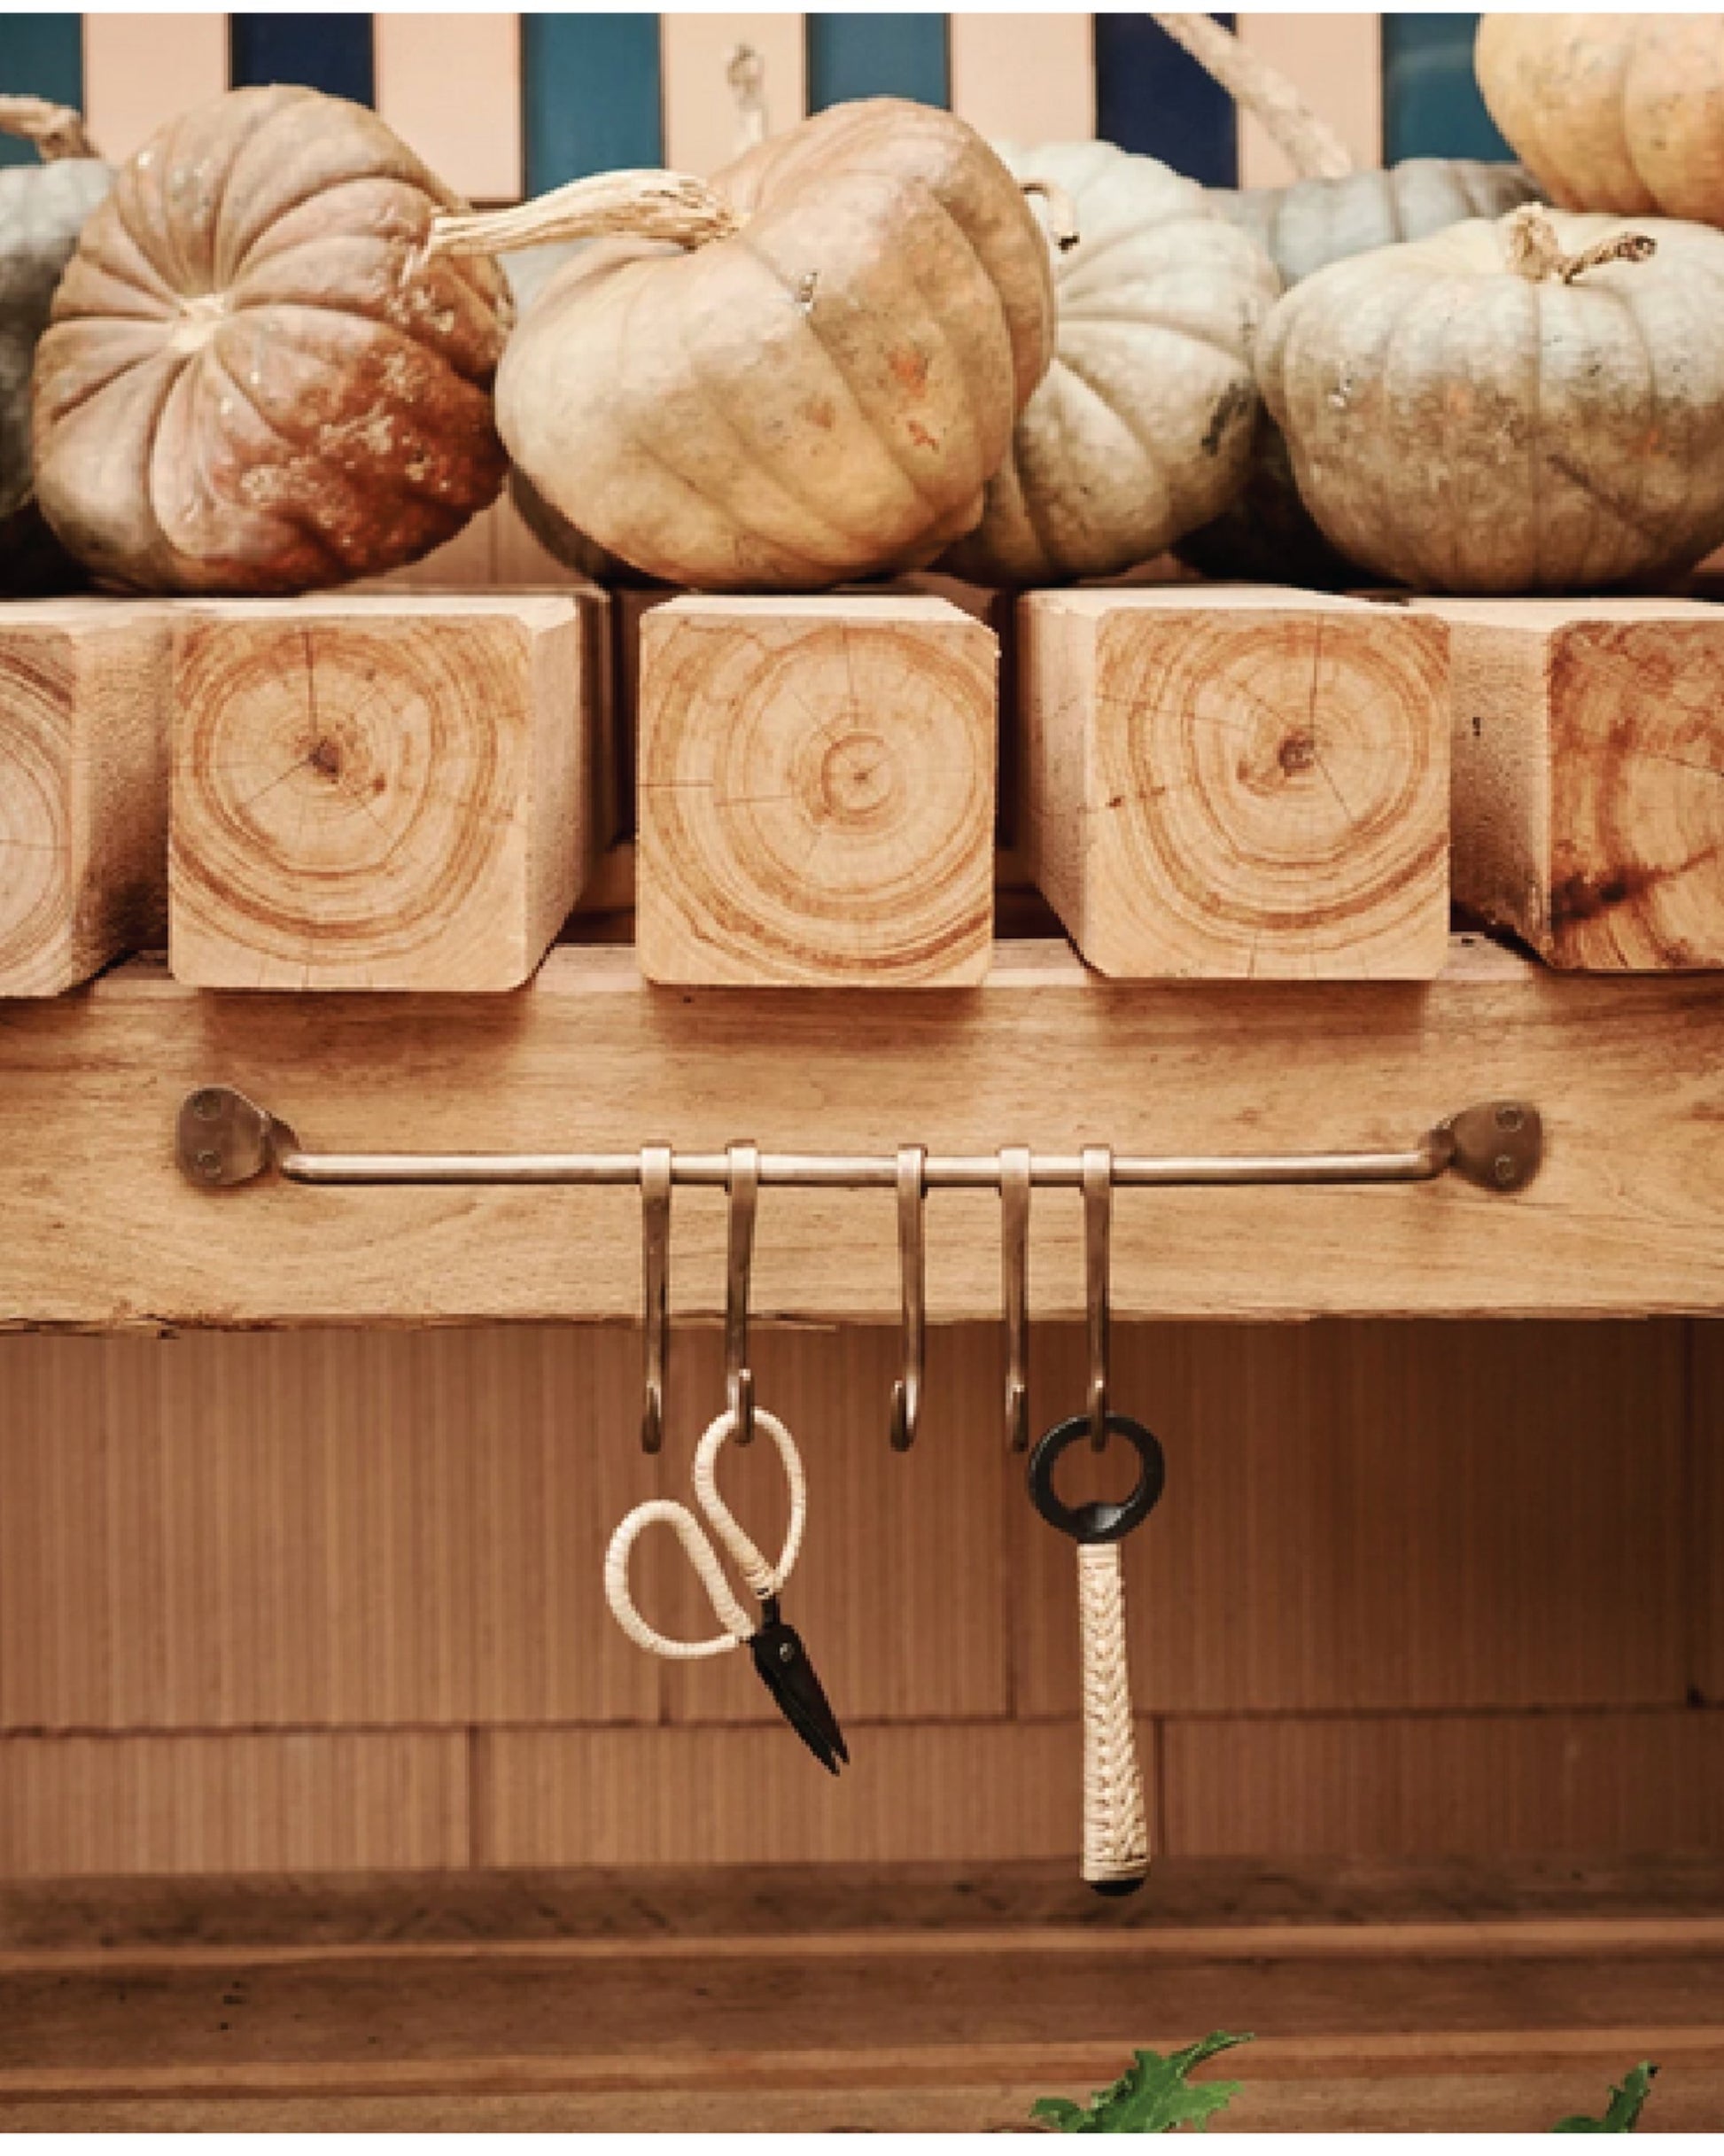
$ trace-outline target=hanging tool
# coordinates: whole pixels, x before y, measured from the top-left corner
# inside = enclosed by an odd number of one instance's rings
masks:
[[[919,1430],[926,1360],[926,1151],[918,1145],[901,1148],[897,1156],[897,1179],[904,1358],[904,1374],[894,1383],[889,1442],[894,1452],[906,1452],[912,1446]]]
[[[776,1416],[757,1404],[753,1411],[754,1427],[770,1436],[783,1464],[790,1495],[789,1522],[777,1563],[771,1566],[734,1518],[716,1487],[716,1462],[724,1444],[738,1432],[738,1417],[729,1406],[708,1427],[696,1450],[692,1475],[695,1504],[761,1606],[757,1620],[743,1607],[726,1575],[713,1540],[688,1506],[672,1499],[653,1499],[635,1507],[617,1526],[607,1551],[603,1576],[607,1601],[620,1627],[636,1645],[669,1660],[693,1660],[716,1656],[748,1644],[757,1671],[785,1717],[816,1758],[835,1776],[850,1759],[842,1731],[798,1634],[780,1616],[779,1597],[799,1554],[806,1515],[805,1484],[801,1458],[787,1428]],[[672,1639],[655,1631],[639,1613],[629,1589],[628,1568],[633,1547],[643,1529],[657,1521],[671,1525],[685,1550],[724,1630],[717,1637],[695,1642]]]

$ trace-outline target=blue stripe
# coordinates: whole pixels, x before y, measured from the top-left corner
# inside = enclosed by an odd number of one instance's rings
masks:
[[[82,15],[53,13],[0,13],[0,86],[9,94],[30,94],[81,110],[83,103]],[[37,151],[30,144],[8,136],[0,136],[0,165],[35,165],[40,161]]]
[[[655,14],[585,13],[522,16],[524,117],[527,189],[535,195],[567,181],[613,167],[657,167],[663,161],[658,17]],[[728,95],[720,82],[714,95]]]
[[[372,19],[371,14],[279,14],[235,13],[229,18],[230,82],[236,87],[284,83],[301,84],[364,105],[375,103]]]
[[[951,102],[947,15],[944,14],[819,14],[806,16],[806,48],[809,105],[812,112],[849,100],[887,94],[943,107]]]
[[[1134,152],[1150,155],[1207,185],[1231,187],[1238,183],[1236,114],[1231,98],[1145,14],[1097,14],[1094,19],[1099,136]],[[1215,19],[1231,28],[1231,15],[1217,15]]]
[[[1474,14],[1386,13],[1382,17],[1386,156],[1391,162],[1415,156],[1508,160],[1514,155],[1490,120],[1479,91],[1472,59],[1478,16]]]

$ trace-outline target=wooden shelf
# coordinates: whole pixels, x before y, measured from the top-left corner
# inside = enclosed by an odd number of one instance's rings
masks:
[[[992,1150],[1002,1144],[1213,1152],[1399,1147],[1472,1100],[1510,1094],[1535,1101],[1547,1117],[1546,1167],[1526,1195],[1502,1199],[1453,1180],[1412,1188],[1124,1192],[1115,1208],[1114,1295],[1120,1316],[1286,1319],[1332,1314],[1595,1316],[1724,1309],[1724,977],[1560,976],[1478,938],[1457,938],[1444,974],[1430,983],[1111,985],[1086,971],[1062,944],[1001,945],[986,984],[958,993],[653,990],[625,947],[558,947],[528,988],[501,997],[198,992],[139,958],[73,994],[0,1015],[0,1325],[93,1328],[635,1318],[640,1303],[638,1203],[626,1191],[192,1189],[174,1167],[172,1127],[182,1095],[204,1083],[235,1084],[294,1125],[308,1145],[342,1150],[717,1147],[739,1137],[784,1148]],[[898,1298],[889,1195],[772,1191],[763,1200],[754,1292],[757,1315],[816,1321],[891,1319]],[[989,1317],[998,1312],[998,1203],[987,1195],[940,1195],[930,1203],[929,1307],[936,1319]],[[718,1313],[723,1277],[723,1198],[696,1191],[678,1198],[672,1306],[687,1316]],[[1082,1311],[1080,1208],[1073,1193],[1036,1201],[1031,1297],[1038,1318]]]

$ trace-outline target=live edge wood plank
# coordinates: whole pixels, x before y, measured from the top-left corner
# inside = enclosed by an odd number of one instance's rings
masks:
[[[1503,1199],[1447,1178],[1433,1187],[1124,1193],[1116,1205],[1113,1294],[1122,1316],[1292,1318],[1322,1314],[1597,1315],[1724,1310],[1724,981],[1679,975],[1605,980],[1557,974],[1464,938],[1433,983],[1111,985],[1087,974],[1063,945],[1001,946],[988,983],[961,994],[660,991],[643,985],[627,949],[559,947],[527,989],[509,995],[424,998],[198,994],[140,960],[63,999],[0,1012],[0,1323],[94,1328],[636,1316],[638,1203],[631,1191],[242,1189],[214,1195],[183,1183],[173,1162],[172,1126],[184,1093],[212,1081],[237,1084],[328,1149],[634,1148],[649,1138],[707,1149],[742,1137],[782,1148],[990,1150],[1006,1144],[1169,1152],[1397,1147],[1474,1099],[1511,1094],[1538,1102],[1549,1127],[1545,1171],[1527,1194]],[[770,1190],[764,1199],[753,1296],[757,1314],[819,1319],[892,1316],[899,1293],[889,1195]],[[982,1192],[930,1201],[930,1309],[939,1319],[996,1315],[999,1296],[998,1203]],[[1063,1192],[1037,1198],[1031,1285],[1037,1315],[1074,1316],[1083,1309],[1079,1203]],[[672,1292],[678,1311],[711,1316],[722,1306],[723,1196],[680,1193]]]

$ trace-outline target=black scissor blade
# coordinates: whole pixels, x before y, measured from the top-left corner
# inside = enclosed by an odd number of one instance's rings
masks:
[[[756,1668],[784,1716],[820,1763],[835,1776],[839,1762],[850,1763],[843,1735],[798,1635],[790,1626],[777,1619],[765,1623],[749,1642]]]

